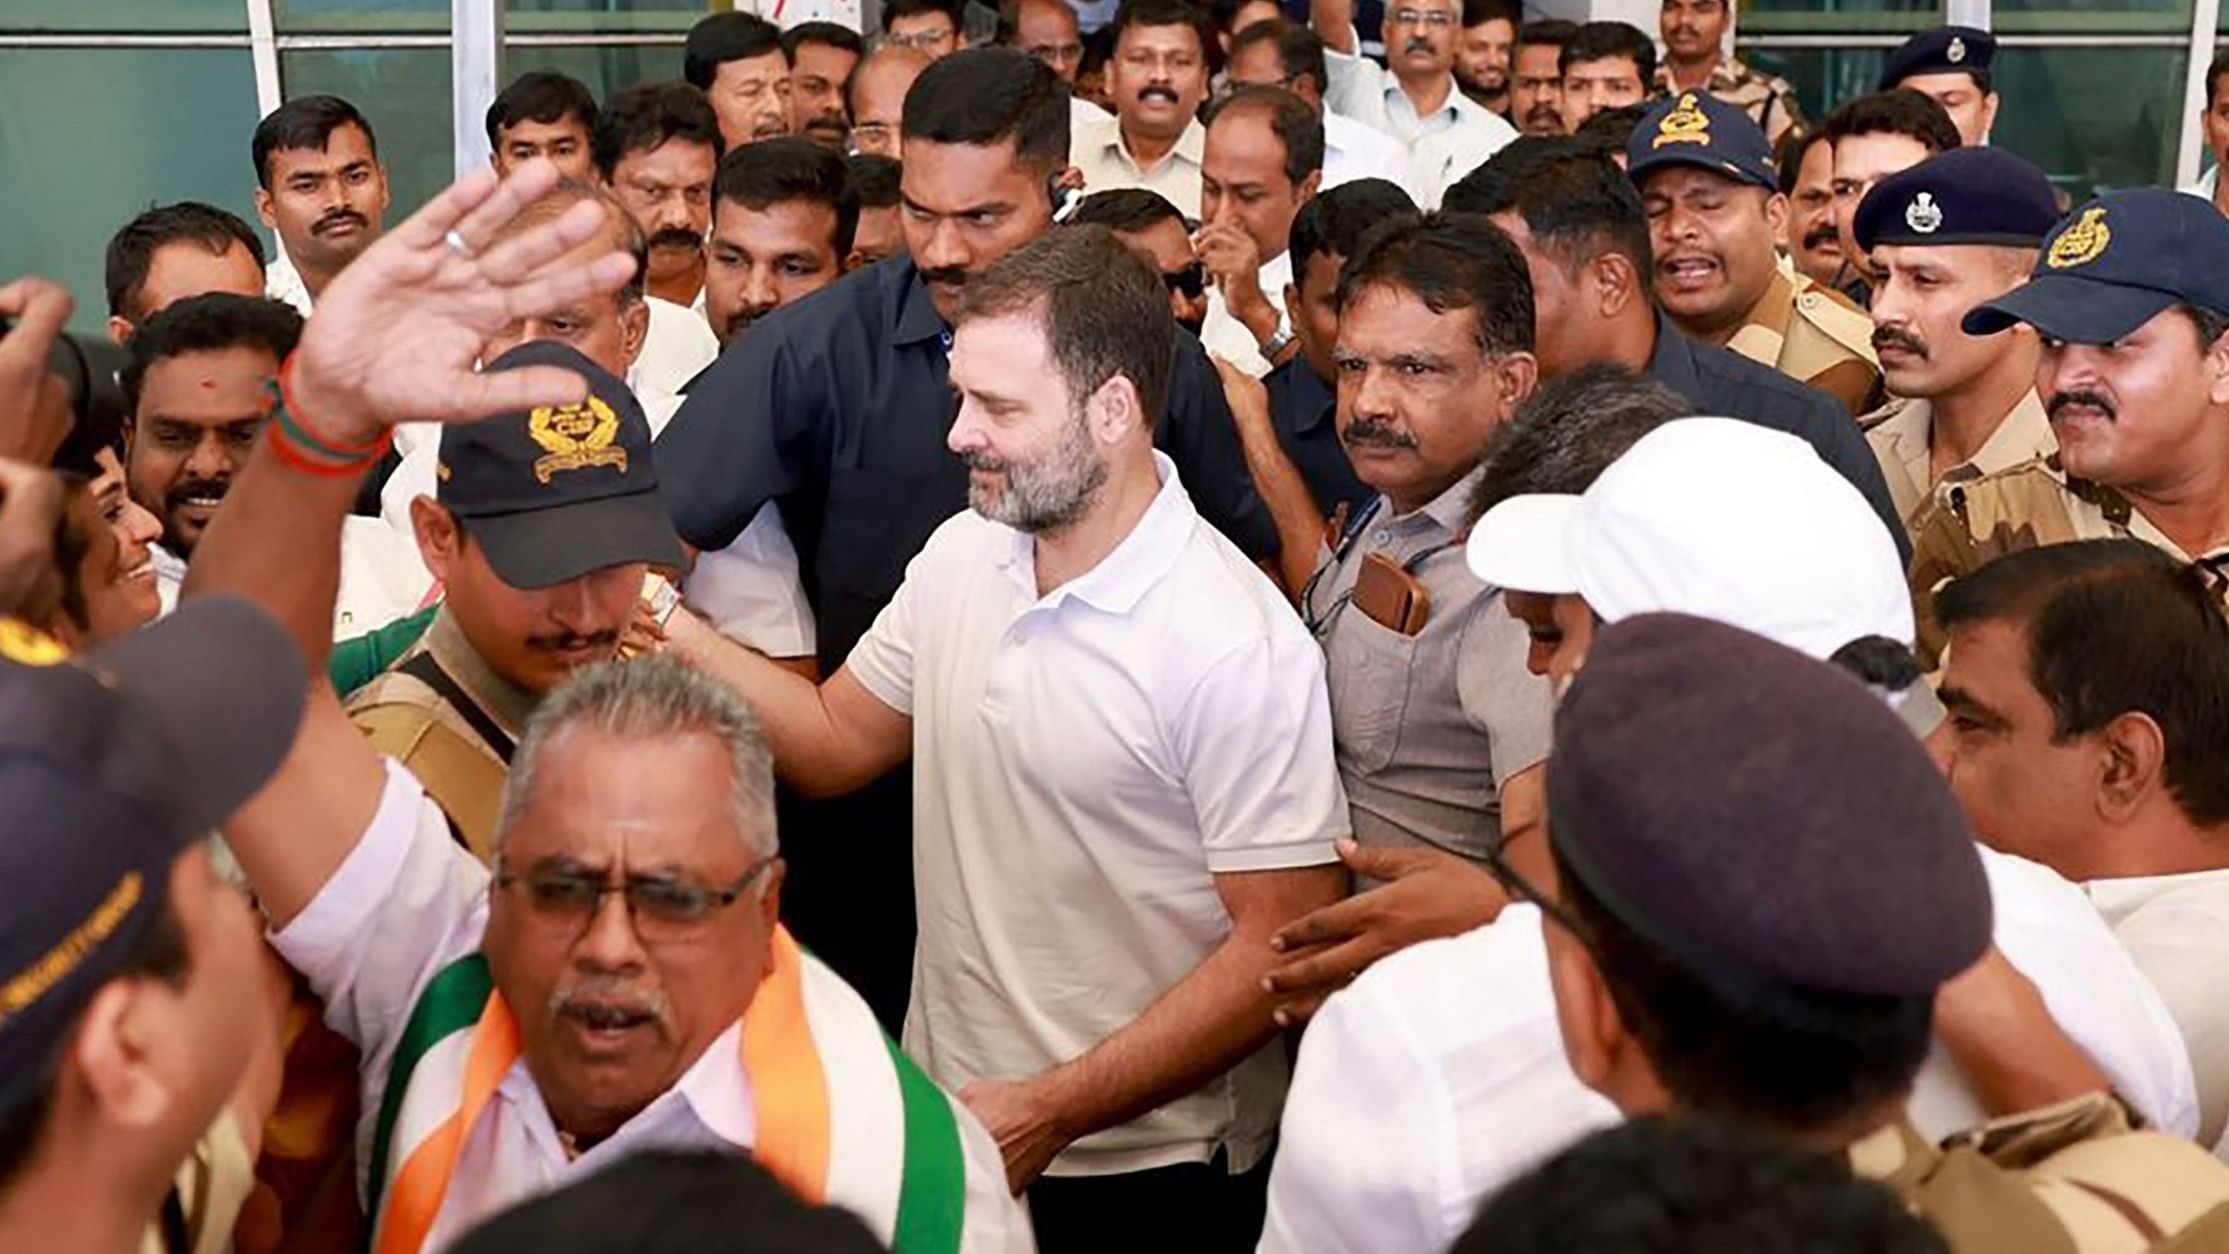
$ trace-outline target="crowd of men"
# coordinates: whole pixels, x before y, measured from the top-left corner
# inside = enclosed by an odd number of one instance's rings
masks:
[[[28,276],[0,288],[0,795],[17,816],[0,855],[0,1247],[77,1252],[891,1250],[1630,1251],[2229,1251],[2229,403],[2229,188],[2078,193],[1991,139],[1994,39],[1950,25],[1895,50],[1876,89],[1809,118],[1791,86],[1729,55],[1727,0],[1663,0],[1658,38],[1621,22],[1525,22],[1504,0],[1213,0],[1008,0],[990,32],[949,0],[883,0],[874,31],[841,3],[708,16],[688,34],[681,78],[595,94],[561,73],[524,73],[488,109],[489,164],[397,222],[372,115],[332,95],[286,101],[248,138],[257,226],[201,202],[150,206],[109,243],[106,340],[66,335],[70,296]],[[2229,55],[2209,70],[2208,143],[2229,159]]]

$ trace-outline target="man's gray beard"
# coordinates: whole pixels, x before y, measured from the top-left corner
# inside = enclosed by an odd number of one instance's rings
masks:
[[[993,496],[971,479],[969,496],[971,508],[986,518],[1034,535],[1056,532],[1073,524],[1089,510],[1106,478],[1106,470],[1083,419],[1079,414],[1069,425],[1061,443],[1038,462],[1009,464],[1006,468],[1004,490]]]

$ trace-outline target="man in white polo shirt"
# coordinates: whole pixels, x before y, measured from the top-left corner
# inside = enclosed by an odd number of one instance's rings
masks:
[[[1325,43],[1331,84],[1325,98],[1330,108],[1385,132],[1409,147],[1410,175],[1406,185],[1424,209],[1437,208],[1444,190],[1484,163],[1518,134],[1512,124],[1460,92],[1453,71],[1461,17],[1460,0],[1397,0],[1386,9],[1383,31],[1389,70],[1362,55],[1353,22],[1354,0],[1311,0],[1311,24]]]
[[[1162,282],[1105,228],[1079,225],[1050,233],[969,283],[954,335],[950,377],[962,400],[947,442],[970,464],[970,510],[944,523],[909,567],[904,585],[836,675],[818,689],[676,616],[673,643],[740,686],[762,715],[782,778],[808,792],[841,792],[914,755],[919,941],[906,1047],[968,1103],[1001,1142],[1014,1187],[1026,1188],[1043,1249],[1114,1248],[1159,1240],[1180,1214],[1186,1250],[1250,1250],[1260,1229],[1262,1179],[1286,1074],[1263,982],[1275,928],[1344,892],[1332,842],[1346,830],[1321,656],[1289,605],[1247,559],[1200,520],[1172,464],[1150,444],[1165,397],[1171,320]]]

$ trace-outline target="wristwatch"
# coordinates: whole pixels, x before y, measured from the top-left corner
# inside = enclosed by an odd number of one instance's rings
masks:
[[[1281,324],[1271,338],[1260,345],[1260,353],[1264,359],[1273,361],[1281,353],[1294,342],[1294,335],[1290,328]]]

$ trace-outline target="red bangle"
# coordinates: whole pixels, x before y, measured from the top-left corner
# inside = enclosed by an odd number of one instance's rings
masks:
[[[265,426],[267,440],[275,453],[284,461],[299,470],[322,477],[342,477],[361,474],[369,465],[385,455],[392,442],[391,431],[375,444],[364,449],[364,455],[356,459],[338,463],[317,460],[296,447],[281,425],[275,423]]]
[[[353,457],[375,458],[383,455],[392,440],[392,428],[386,429],[378,438],[364,445],[352,446],[328,442],[310,430],[306,414],[295,402],[292,384],[292,374],[297,354],[290,352],[281,365],[278,376],[280,400],[294,421],[315,437],[318,443],[336,454]]]

